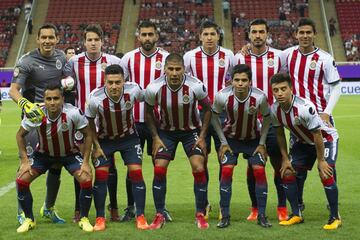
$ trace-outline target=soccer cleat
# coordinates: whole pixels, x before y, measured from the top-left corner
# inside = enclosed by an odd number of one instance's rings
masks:
[[[25,220],[25,215],[23,211],[22,212],[17,214],[17,220],[21,226],[24,222]]]
[[[152,223],[150,224],[149,229],[160,229],[165,223],[166,222],[165,219],[164,215],[160,213],[157,213],[155,216],[155,217]]]
[[[33,220],[29,218],[25,218],[22,224],[17,228],[17,232],[20,233],[28,232],[30,230],[34,228],[35,228],[36,224]]]
[[[134,206],[128,206],[128,207],[124,209],[124,215],[120,217],[120,222],[124,222],[132,220],[135,216],[135,210]]]
[[[86,232],[93,232],[93,230],[94,230],[92,225],[90,223],[88,218],[86,217],[82,217],[79,222],[78,224],[81,229]]]
[[[55,207],[52,207],[48,209],[43,205],[40,210],[40,214],[42,217],[50,219],[53,223],[62,224],[66,223],[65,222],[65,220],[60,217],[59,216],[56,211]]]
[[[296,224],[299,224],[304,222],[304,219],[302,217],[294,215],[290,215],[288,219],[289,220],[279,222],[280,225],[284,226],[288,226]]]
[[[200,212],[196,213],[196,221],[195,223],[199,229],[205,229],[209,228],[209,225],[206,219],[205,218],[204,214]]]
[[[251,207],[251,212],[247,218],[248,221],[253,221],[257,220],[258,214],[258,208],[254,207]]]
[[[340,219],[332,217],[331,216],[327,224],[323,226],[323,229],[328,230],[333,230],[337,229],[342,226],[342,223]]]
[[[74,212],[73,223],[78,223],[80,220],[80,212],[78,211],[76,211]]]
[[[137,229],[141,230],[145,230],[149,229],[149,226],[146,219],[143,214],[141,215],[136,217],[136,223]]]
[[[268,221],[267,217],[263,214],[259,214],[261,215],[258,215],[257,220],[257,224],[261,226],[262,227],[267,228],[272,227],[272,224]]]
[[[205,220],[208,220],[209,218],[209,214],[212,210],[212,208],[210,204],[211,203],[207,203],[205,210],[205,215],[204,216]]]
[[[277,214],[279,222],[284,221],[286,221],[288,219],[287,208],[285,207],[278,207],[277,210]]]
[[[96,222],[93,228],[94,231],[104,231],[106,227],[105,224],[105,218],[103,217],[97,217],[96,220]]]
[[[166,222],[172,222],[173,221],[172,216],[171,216],[169,211],[166,209],[165,208],[163,212]]]
[[[225,228],[229,226],[230,224],[230,216],[226,217],[224,217],[218,222],[217,227],[220,228]]]

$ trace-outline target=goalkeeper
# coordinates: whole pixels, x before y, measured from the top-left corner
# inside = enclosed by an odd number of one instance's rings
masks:
[[[13,101],[17,103],[22,110],[22,118],[24,113],[28,119],[33,122],[40,122],[43,118],[44,114],[37,104],[43,102],[44,88],[50,83],[59,83],[63,75],[63,68],[66,62],[66,57],[63,51],[54,48],[59,41],[58,32],[55,26],[51,24],[45,24],[39,28],[37,35],[37,41],[38,47],[22,56],[19,60],[15,67],[9,94]],[[45,203],[40,212],[43,217],[49,218],[55,223],[64,223],[65,221],[57,215],[54,207],[60,184],[60,180],[61,166],[52,166],[49,170],[46,182],[47,187]],[[31,131],[26,137],[26,149],[30,158],[38,141],[37,131]],[[24,218],[23,211],[19,206],[17,219],[21,225]]]

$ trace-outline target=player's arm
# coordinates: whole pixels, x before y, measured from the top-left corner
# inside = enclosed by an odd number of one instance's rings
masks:
[[[17,176],[19,178],[24,174],[28,171],[30,175],[33,175],[31,169],[31,165],[28,158],[27,154],[26,147],[25,137],[28,132],[21,126],[20,127],[16,135],[16,139],[19,151],[21,161]]]
[[[91,131],[89,126],[88,125],[81,129],[77,129],[83,134],[84,138],[84,149],[83,162],[81,166],[81,168],[78,174],[79,176],[83,174],[88,174],[86,175],[92,176],[90,164],[89,165],[90,154],[92,143],[92,136]]]
[[[105,158],[106,160],[106,156],[103,151],[99,143],[96,131],[96,127],[95,123],[94,118],[88,118],[89,123],[89,127],[92,137],[93,150],[92,154],[92,158],[94,158],[95,159],[100,157],[101,156]]]
[[[207,131],[209,127],[211,120],[212,111],[211,110],[210,100],[208,96],[206,96],[206,97],[200,100],[199,99],[199,103],[202,107],[204,114],[203,113],[202,125],[199,136],[195,143],[194,147],[196,146],[200,147],[200,148],[205,155],[207,152],[206,147],[206,143],[205,138],[206,140]]]
[[[330,95],[327,106],[323,112],[319,114],[321,118],[328,126],[332,127],[332,125],[330,122],[330,116],[338,101],[340,97],[341,93],[341,86],[340,81],[339,81],[332,84],[330,84]]]
[[[261,127],[259,144],[255,150],[253,154],[260,153],[263,159],[266,160],[268,155],[267,152],[265,144],[270,125],[271,120],[269,106],[267,99],[265,95],[262,96],[259,108],[260,114],[262,115],[263,119],[262,127]]]
[[[221,143],[218,154],[219,155],[219,159],[221,160],[223,159],[226,152],[228,152],[232,153],[232,151],[227,141],[222,129],[219,114],[213,111],[212,113],[211,120],[211,124],[218,136]]]
[[[292,166],[290,161],[287,149],[287,144],[285,135],[284,131],[284,127],[277,126],[276,131],[277,140],[280,150],[282,158],[282,162],[281,169],[280,168],[281,177],[283,177],[286,171],[289,170],[293,172],[294,173],[295,171]]]
[[[311,132],[314,138],[314,142],[316,150],[318,163],[318,168],[321,178],[328,178],[332,176],[332,168],[329,166],[324,157],[324,146],[322,134],[320,129],[318,129]]]

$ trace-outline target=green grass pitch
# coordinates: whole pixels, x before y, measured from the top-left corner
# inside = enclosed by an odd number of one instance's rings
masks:
[[[155,231],[137,231],[134,222],[124,223],[108,223],[106,231],[87,234],[81,231],[76,225],[71,222],[74,203],[72,177],[63,169],[62,174],[62,182],[56,205],[61,216],[65,218],[67,223],[63,225],[55,225],[39,216],[39,210],[44,200],[45,194],[45,176],[39,177],[31,186],[34,202],[34,211],[37,222],[36,229],[25,234],[20,235],[16,233],[17,224],[16,217],[16,193],[13,187],[8,192],[4,189],[15,180],[15,172],[18,166],[17,150],[15,135],[20,123],[18,107],[13,102],[5,101],[0,114],[0,239],[150,239],[307,239],[360,239],[360,203],[360,172],[359,168],[360,154],[358,150],[360,145],[360,96],[342,96],[335,110],[334,115],[340,136],[339,153],[337,163],[340,209],[343,222],[343,227],[336,231],[323,231],[322,227],[328,219],[328,212],[326,208],[326,198],[316,170],[310,172],[305,187],[304,197],[306,205],[304,224],[290,227],[279,227],[276,218],[276,196],[271,166],[267,164],[267,175],[269,187],[267,214],[274,227],[267,229],[263,229],[254,222],[247,222],[246,217],[249,212],[250,202],[245,181],[246,175],[246,162],[240,158],[234,174],[233,193],[231,205],[231,226],[226,229],[216,229],[219,197],[218,176],[218,164],[214,154],[210,154],[209,165],[210,176],[209,193],[209,199],[213,207],[209,222],[211,227],[207,230],[198,230],[194,224],[194,210],[193,179],[190,166],[181,146],[178,150],[175,160],[169,165],[168,178],[167,207],[171,212],[175,222],[166,224],[163,229]],[[154,208],[151,187],[153,172],[150,158],[145,155],[143,164],[145,181],[147,186],[146,217],[150,223],[154,215]],[[126,204],[126,194],[124,185],[126,170],[119,155],[117,155],[117,164],[119,179],[118,196],[119,208],[124,209]],[[90,221],[94,222],[95,211],[93,205],[90,214]]]

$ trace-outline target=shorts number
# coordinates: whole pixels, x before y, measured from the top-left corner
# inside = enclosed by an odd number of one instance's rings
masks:
[[[142,159],[142,151],[141,146],[142,145],[138,144],[134,146],[136,150],[136,154],[138,155],[138,158]]]
[[[76,154],[75,158],[81,165],[83,161],[83,158],[81,156],[77,155]]]
[[[329,156],[330,149],[329,148],[325,148],[324,151],[324,157],[326,158],[330,157]]]

